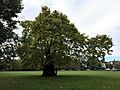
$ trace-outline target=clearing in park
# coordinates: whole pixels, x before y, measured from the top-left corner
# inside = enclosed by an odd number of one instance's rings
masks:
[[[42,72],[36,71],[38,72],[34,71],[23,72],[19,71],[21,72],[0,72],[0,90],[119,90],[120,88],[120,72],[114,71],[60,71],[58,72],[58,76],[52,77],[42,77]]]

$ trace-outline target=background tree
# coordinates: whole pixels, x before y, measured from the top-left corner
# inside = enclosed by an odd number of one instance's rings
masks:
[[[113,68],[112,69],[120,70],[120,61],[115,61],[114,59],[113,64]]]
[[[43,6],[42,9],[41,13],[36,17],[34,21],[27,21],[21,22],[22,27],[24,28],[23,31],[23,35],[21,41],[20,45],[19,43],[18,51],[19,55],[22,60],[24,65],[26,66],[26,65],[30,67],[37,68],[40,66],[43,68],[43,76],[52,76],[56,75],[55,68],[61,67],[67,65],[80,62],[80,56],[81,58],[80,51],[81,53],[84,47],[86,36],[85,38],[84,34],[80,34],[73,24],[68,20],[67,16],[55,10],[56,11],[51,12],[49,8],[47,6]]]
[[[15,56],[15,43],[17,42],[18,36],[12,31],[18,27],[16,25],[18,21],[14,18],[16,18],[19,16],[16,14],[20,13],[23,8],[21,2],[23,0],[0,0],[0,65],[2,65],[2,67],[7,67],[5,66],[10,65],[11,60],[13,60]]]
[[[105,60],[105,55],[108,54],[109,56],[112,50],[110,50],[113,45],[112,40],[113,39],[106,35],[98,35],[95,37],[93,37],[89,39],[88,40],[86,44],[86,48],[87,46],[86,51],[86,57],[88,61],[88,66],[91,67],[96,67],[100,66],[100,62],[104,62]]]

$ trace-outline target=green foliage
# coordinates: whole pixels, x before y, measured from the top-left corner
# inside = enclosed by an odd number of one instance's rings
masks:
[[[14,34],[13,30],[17,28],[16,25],[16,24],[18,21],[14,19],[14,17],[18,17],[18,15],[16,14],[20,13],[23,7],[22,8],[21,1],[23,0],[8,0],[10,1],[6,0],[9,1],[5,3],[4,0],[1,0],[0,3],[0,44],[4,43],[7,39],[9,39],[13,38],[13,34]]]
[[[72,65],[79,65],[81,61],[87,61],[87,65],[89,66],[96,67],[100,66],[100,62],[102,61],[103,63],[105,60],[105,56],[106,54],[110,54],[111,50],[110,50],[113,45],[112,40],[109,36],[105,35],[98,35],[95,37],[90,38],[84,34],[79,33],[76,27],[71,23],[70,22],[66,15],[55,10],[56,11],[51,12],[49,8],[47,6],[43,6],[42,9],[41,13],[36,17],[34,21],[28,21],[30,20],[23,21],[22,20],[21,25],[23,28],[23,35],[20,42],[17,50],[20,57],[25,67],[35,68],[39,68],[44,66],[46,65],[53,64],[57,67],[67,66]]]
[[[14,60],[15,54],[15,43],[17,42],[18,38],[18,36],[12,31],[18,27],[16,25],[18,21],[14,18],[16,18],[19,16],[16,14],[20,13],[23,8],[21,4],[21,1],[23,0],[6,0],[6,3],[5,0],[0,0],[0,64],[7,66],[7,63],[8,65],[13,58]]]
[[[70,23],[70,22],[67,17],[67,16],[55,10],[56,11],[51,12],[49,8],[47,6],[43,6],[42,9],[41,13],[36,17],[34,21],[25,21],[21,22],[21,24],[23,28],[23,35],[21,41],[21,42],[18,48],[18,52],[20,57],[23,61],[24,65],[28,65],[34,68],[38,68],[39,66],[43,66],[54,63],[55,66],[58,67],[64,66],[64,65],[72,63],[79,61],[79,59],[81,56],[79,53],[83,50],[83,46],[86,38],[84,35],[85,34],[80,34],[74,25],[75,24]]]
[[[105,56],[106,54],[110,54],[112,50],[110,50],[113,45],[112,40],[113,39],[106,35],[98,35],[95,37],[91,37],[93,38],[88,39],[86,46],[87,47],[86,50],[86,58],[88,61],[88,66],[99,66],[100,61],[103,62],[105,61]]]

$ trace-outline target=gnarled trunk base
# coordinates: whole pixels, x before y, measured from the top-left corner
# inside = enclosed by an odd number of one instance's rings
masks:
[[[46,65],[45,67],[44,65],[43,72],[42,76],[56,76],[57,75],[57,71],[55,70],[54,65]]]

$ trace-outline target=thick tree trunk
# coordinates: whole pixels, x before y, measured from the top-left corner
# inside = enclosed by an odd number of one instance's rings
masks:
[[[56,76],[57,74],[57,70],[55,70],[54,65],[49,64],[45,66],[44,65],[43,72],[42,76]]]
[[[46,59],[49,63],[48,64],[43,66],[43,72],[42,76],[56,76],[57,75],[57,71],[56,71],[54,66],[54,62],[50,62],[52,58],[51,57],[55,54],[51,53],[52,41],[53,40],[51,40],[49,45],[46,51]],[[49,42],[48,41],[48,43],[49,43]]]

